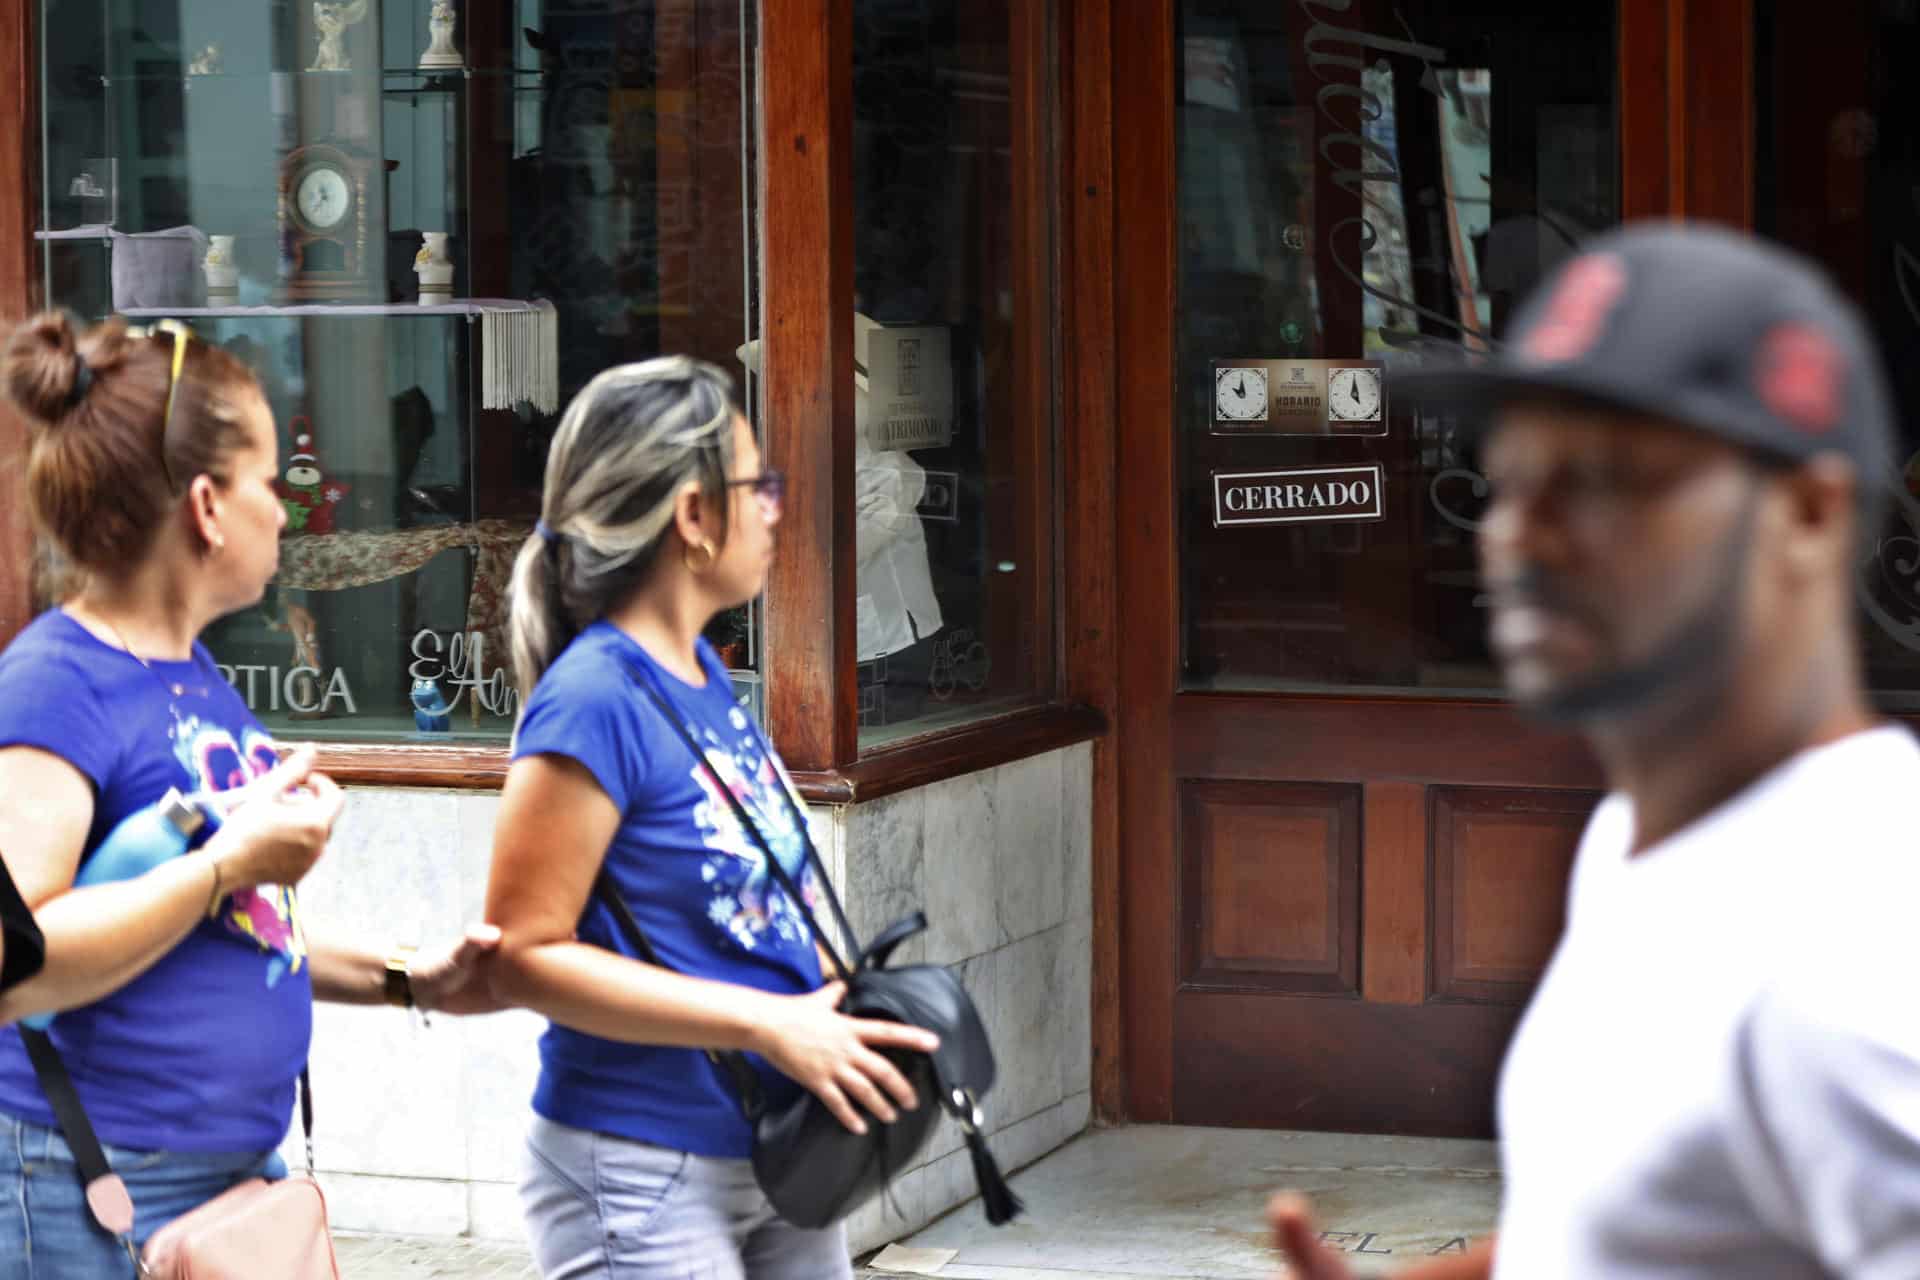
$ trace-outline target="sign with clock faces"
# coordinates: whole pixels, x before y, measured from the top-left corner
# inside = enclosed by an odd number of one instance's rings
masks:
[[[1334,360],[1284,357],[1214,361],[1213,366],[1211,433],[1218,435],[1278,435],[1377,436],[1386,434],[1387,407],[1383,365],[1378,361],[1356,359]]]

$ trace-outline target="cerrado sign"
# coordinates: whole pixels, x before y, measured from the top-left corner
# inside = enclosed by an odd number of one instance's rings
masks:
[[[1214,473],[1214,526],[1251,525],[1382,519],[1384,515],[1382,499],[1382,466],[1372,464],[1359,466],[1300,468],[1254,472]]]

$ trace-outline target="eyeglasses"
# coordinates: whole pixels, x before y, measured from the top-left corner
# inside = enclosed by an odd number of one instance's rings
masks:
[[[165,318],[150,326],[130,326],[127,331],[130,337],[138,339],[154,338],[163,332],[172,336],[172,359],[161,433],[160,461],[170,494],[179,493],[168,460],[168,448],[172,413],[177,388],[182,374],[187,347],[194,335],[187,325],[177,319]]]
[[[726,487],[730,488],[744,486],[749,487],[754,495],[767,507],[777,510],[783,502],[786,477],[782,471],[763,471],[760,475],[728,481]]]

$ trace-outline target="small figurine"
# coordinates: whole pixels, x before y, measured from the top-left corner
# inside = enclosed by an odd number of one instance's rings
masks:
[[[424,303],[444,302],[451,298],[454,265],[448,252],[447,243],[449,232],[428,231],[423,233],[423,243],[414,260],[414,270],[419,279],[419,302]]]
[[[448,0],[436,0],[432,5],[429,22],[431,40],[429,48],[422,54],[418,65],[422,69],[461,68],[464,64],[463,57],[452,41],[455,19],[452,3]]]
[[[214,304],[233,301],[237,296],[237,267],[233,264],[232,255],[235,235],[209,235],[209,248],[202,263],[205,276],[208,302]]]
[[[320,35],[314,63],[308,71],[349,71],[351,67],[344,48],[343,35],[347,27],[359,23],[367,16],[368,0],[345,0],[341,3],[329,3],[325,0],[316,0],[313,6],[314,24]]]
[[[210,43],[189,61],[188,74],[192,76],[219,75],[223,70],[223,57],[221,47],[216,43]]]
[[[294,449],[283,478],[276,486],[288,513],[288,533],[329,534],[333,532],[335,509],[345,498],[351,486],[340,481],[327,479],[319,467],[309,422],[305,416],[296,416],[293,420],[295,432]]]
[[[432,678],[421,677],[414,680],[410,692],[410,700],[414,708],[414,717],[417,729],[422,732],[446,732],[451,729],[450,708],[436,682]]]

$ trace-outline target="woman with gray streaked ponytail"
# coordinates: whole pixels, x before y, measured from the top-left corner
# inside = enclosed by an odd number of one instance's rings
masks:
[[[486,917],[504,933],[490,977],[496,994],[548,1017],[521,1198],[541,1274],[637,1280],[712,1273],[758,1280],[847,1280],[851,1273],[841,1227],[805,1231],[777,1217],[751,1171],[752,1129],[731,1083],[702,1051],[743,1050],[758,1054],[761,1100],[776,1109],[811,1090],[855,1133],[919,1102],[886,1050],[933,1051],[938,1041],[920,1028],[841,1015],[839,984],[825,985],[805,904],[790,901],[751,835],[713,788],[722,785],[753,821],[800,893],[814,899],[819,883],[806,858],[803,807],[772,748],[733,695],[730,675],[701,633],[718,612],[753,599],[764,587],[784,491],[780,474],[761,470],[759,448],[717,368],[680,356],[613,368],[593,379],[568,406],[550,450],[541,521],[515,564],[511,641],[523,702],[495,831]],[[644,955],[595,895],[615,894],[641,922],[653,954]],[[711,779],[688,748],[704,752]]]
[[[571,401],[551,444],[539,525],[517,556],[510,595],[511,647],[522,706],[545,669],[573,637],[634,590],[655,561],[672,523],[674,493],[688,480],[697,480],[704,494],[720,503],[734,453],[731,383],[718,367],[685,357],[666,357],[607,369],[592,380]],[[726,522],[723,502],[720,531],[724,541]]]

